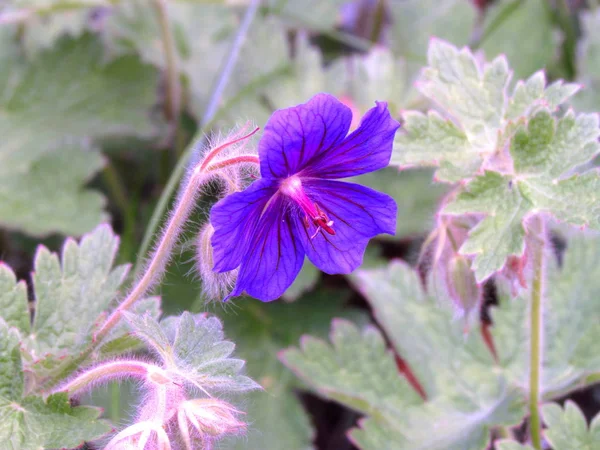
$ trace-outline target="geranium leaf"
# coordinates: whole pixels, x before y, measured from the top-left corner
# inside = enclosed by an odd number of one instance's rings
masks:
[[[141,316],[125,311],[124,315],[134,334],[156,352],[167,369],[177,373],[186,380],[200,389],[215,392],[221,390],[226,390],[230,392],[251,390],[259,387],[255,382],[242,374],[245,361],[230,357],[236,345],[229,341],[225,340],[222,325],[218,318],[199,314],[193,315],[187,312],[178,317],[172,316],[163,319],[160,323],[148,314]]]
[[[577,405],[571,401],[567,401],[563,410],[558,404],[547,404],[543,406],[542,410],[544,421],[548,428],[543,433],[554,449],[564,450],[594,450],[600,446],[600,415],[597,415],[592,421],[588,429],[585,417]]]
[[[90,143],[90,139],[116,135],[133,135],[148,134],[153,130],[149,117],[149,109],[155,103],[156,73],[133,56],[126,56],[105,64],[103,48],[99,39],[87,34],[78,39],[61,38],[53,49],[41,52],[30,62],[25,63],[16,55],[4,61],[0,68],[0,133],[3,137],[0,147],[0,206],[0,224],[36,235],[42,235],[54,232],[78,235],[91,229],[107,217],[103,211],[104,199],[97,193],[82,190],[82,185],[102,167],[103,163],[97,147]],[[134,99],[123,104],[123,98]],[[9,39],[3,32],[2,39]]]

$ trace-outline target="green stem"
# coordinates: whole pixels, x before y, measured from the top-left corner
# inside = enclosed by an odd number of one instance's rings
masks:
[[[152,215],[141,245],[134,271],[134,277],[139,276],[143,266],[144,257],[148,253],[154,236],[164,216],[170,201],[184,173],[189,160],[193,153],[204,141],[205,137],[204,133],[208,128],[218,109],[222,95],[237,61],[239,53],[251,24],[256,14],[260,0],[253,0],[247,9],[243,20],[239,28],[226,61],[222,69],[209,103],[201,122],[201,126],[185,151],[182,155],[173,171]]]
[[[166,82],[167,86],[166,93],[166,115],[171,127],[172,136],[176,138],[177,132],[179,115],[181,98],[181,87],[177,59],[177,53],[168,13],[166,0],[154,0],[153,4],[156,11],[158,20],[160,27],[161,39],[165,56],[166,70]]]
[[[537,450],[541,450],[541,424],[539,407],[540,403],[541,356],[542,352],[542,305],[544,270],[544,247],[545,243],[544,226],[542,219],[538,218],[539,230],[538,239],[532,240],[532,254],[533,274],[532,293],[530,309],[530,330],[531,334],[530,343],[530,369],[529,386],[530,434],[533,447]]]

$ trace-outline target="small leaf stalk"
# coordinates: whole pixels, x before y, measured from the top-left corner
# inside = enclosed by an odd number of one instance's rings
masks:
[[[531,231],[534,233],[531,240],[531,248],[533,272],[530,311],[530,367],[529,386],[530,434],[533,447],[537,450],[541,450],[540,391],[542,348],[542,332],[543,310],[542,303],[543,299],[545,260],[544,262],[545,244],[545,225],[542,218],[538,216],[532,219]]]

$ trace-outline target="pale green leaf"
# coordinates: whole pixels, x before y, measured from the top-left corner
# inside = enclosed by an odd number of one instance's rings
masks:
[[[40,247],[35,258],[35,272],[33,278],[36,302],[34,319],[30,333],[25,339],[25,345],[30,352],[40,355],[48,352],[56,355],[72,353],[90,341],[92,328],[100,313],[108,308],[110,302],[114,299],[127,272],[127,266],[122,266],[112,269],[118,246],[118,239],[108,226],[100,226],[92,233],[84,237],[79,244],[69,238],[65,243],[60,261],[57,255],[50,253],[45,247]]]
[[[521,389],[509,384],[507,378],[498,367],[480,335],[476,333],[466,335],[463,322],[454,319],[453,305],[444,298],[435,298],[425,293],[417,273],[401,262],[393,262],[388,267],[358,271],[350,278],[372,305],[375,315],[395,349],[411,369],[427,395],[426,402],[421,399],[398,371],[380,333],[369,327],[362,334],[355,327],[344,322],[334,323],[331,339],[333,347],[318,339],[306,337],[301,341],[301,348],[284,351],[284,360],[306,383],[323,396],[334,399],[371,416],[359,429],[352,432],[352,439],[365,448],[377,448],[385,443],[384,448],[454,450],[485,449],[489,442],[489,428],[496,425],[511,425],[520,421],[524,413],[524,398]]]
[[[600,446],[600,415],[596,416],[588,428],[585,417],[577,405],[571,401],[567,401],[563,410],[558,404],[548,404],[543,406],[542,410],[544,421],[548,428],[544,431],[545,436],[555,450],[597,450]]]
[[[0,398],[9,401],[19,400],[23,393],[23,377],[22,364],[19,347],[21,338],[18,332],[14,328],[10,328],[5,321],[0,319]]]
[[[501,268],[509,256],[522,254],[524,250],[524,240],[525,231],[522,222],[527,212],[533,208],[530,201],[522,195],[517,186],[512,184],[511,177],[502,175],[496,172],[486,171],[484,175],[475,178],[468,186],[466,191],[459,194],[456,199],[444,208],[443,213],[450,214],[489,213],[472,231],[460,250],[464,254],[474,254],[475,258],[472,266],[478,280],[483,280]]]
[[[580,10],[581,18],[582,36],[579,42],[579,48],[577,54],[577,70],[578,74],[577,81],[583,84],[584,88],[582,92],[574,98],[574,102],[577,108],[586,111],[595,112],[600,109],[600,9],[594,10]]]
[[[524,445],[514,441],[504,440],[500,440],[502,441],[497,441],[495,442],[497,450],[535,450],[534,448],[528,445]]]
[[[50,50],[42,52],[32,61],[26,64],[16,56],[0,66],[0,80],[6,79],[11,81],[0,85],[0,133],[3,137],[0,148],[0,223],[8,227],[21,229],[31,234],[41,235],[56,231],[71,234],[82,234],[106,218],[102,210],[104,202],[100,194],[83,191],[80,186],[101,168],[102,161],[96,148],[89,143],[90,139],[116,135],[147,135],[153,130],[149,117],[149,109],[155,103],[156,73],[131,56],[122,57],[107,64],[103,64],[104,54],[100,40],[88,34],[79,39],[63,38]]]
[[[390,41],[394,52],[405,57],[410,60],[423,61],[431,36],[447,40],[458,46],[466,45],[469,41],[477,13],[476,7],[471,2],[460,0],[403,0],[388,2],[392,14],[393,24]]]
[[[599,118],[597,114],[581,114],[576,116],[572,111],[557,121],[551,115],[547,110],[541,110],[531,118],[526,127],[522,126],[517,130],[512,140],[510,151],[513,161],[515,171],[519,174],[520,178],[538,175],[542,178],[551,179],[558,177],[572,169],[589,161],[600,149],[598,139],[600,135]]]
[[[247,361],[249,375],[263,386],[264,391],[250,394],[246,417],[253,425],[249,431],[246,439],[235,441],[235,448],[244,449],[261,450],[267,448],[276,448],[284,441],[288,450],[304,450],[312,447],[313,429],[308,416],[294,391],[300,384],[292,372],[286,369],[277,357],[280,350],[296,343],[302,334],[309,333],[319,336],[326,336],[331,319],[336,316],[364,320],[355,310],[343,307],[348,297],[344,291],[318,290],[304,296],[293,303],[273,303],[265,304],[249,299],[243,300],[238,304],[219,313],[224,322],[224,328],[237,344],[237,353]]]
[[[161,359],[166,369],[174,372],[190,383],[203,390],[217,391],[224,390],[230,392],[256,389],[258,385],[248,377],[242,375],[244,361],[230,357],[235,348],[235,344],[224,339],[223,327],[219,319],[199,314],[195,315],[185,312],[180,316],[167,317],[159,323],[154,318],[147,314],[140,316],[126,311],[124,315],[134,334],[156,352]]]
[[[401,134],[395,139],[395,148],[390,164],[403,167],[420,166],[430,166],[439,167],[435,174],[437,180],[448,182],[457,182],[477,171],[482,162],[482,157],[479,151],[472,146],[464,132],[451,121],[443,119],[436,111],[430,111],[427,115],[414,111],[403,113],[404,122]]]
[[[28,306],[27,287],[24,281],[18,282],[14,273],[7,265],[0,263],[0,317],[10,326],[16,327],[24,333],[30,332],[30,315]]]
[[[484,29],[488,29],[490,24],[498,21],[499,16],[505,16],[498,26],[486,34],[481,47],[488,57],[493,57],[504,53],[510,62],[516,79],[520,79],[530,76],[533,72],[546,66],[556,55],[558,42],[554,35],[553,19],[551,11],[545,0],[530,0],[524,1],[516,0],[502,0],[491,5],[486,12],[485,18]],[[532,23],[536,24],[532,28]]]
[[[505,93],[509,80],[510,72],[506,59],[501,56],[482,66],[467,48],[460,50],[447,43],[436,39],[431,41],[428,51],[428,66],[424,69],[418,82],[420,91],[440,106],[458,121],[472,146],[481,151],[494,149],[498,138],[498,130],[502,125],[506,104]]]
[[[572,83],[565,83],[561,80],[556,81],[550,85],[546,87],[546,77],[544,71],[538,71],[526,80],[519,80],[516,85],[512,96],[509,101],[506,118],[510,120],[515,120],[523,116],[528,116],[537,108],[546,108],[552,111],[556,109],[579,91],[580,85]]]
[[[471,232],[459,251],[464,254],[475,255],[473,267],[480,282],[502,268],[508,256],[523,254],[525,231],[522,220],[530,213],[548,212],[557,219],[573,225],[600,228],[600,214],[599,199],[600,178],[597,170],[561,179],[579,166],[589,161],[600,149],[598,142],[600,131],[598,115],[589,114],[575,115],[569,112],[557,121],[547,110],[540,110],[524,125],[518,126],[510,145],[510,153],[513,159],[514,173],[504,175],[497,172],[488,171],[477,177],[442,211],[447,214],[466,214],[479,213],[487,215]]]
[[[443,115],[431,110],[427,115],[411,110],[403,113],[404,126],[396,135],[391,164],[401,166],[426,166],[439,167],[435,175],[437,180],[451,183],[470,178],[480,173],[482,168],[506,165],[504,148],[510,145],[515,131],[529,117],[542,112],[554,112],[578,90],[578,86],[558,81],[547,86],[544,72],[537,72],[527,80],[517,82],[511,97],[508,92],[511,71],[504,56],[499,56],[490,63],[483,62],[467,48],[459,49],[448,43],[435,39],[429,45],[428,64],[417,83],[419,90],[442,110]],[[593,117],[576,117],[574,125],[567,126],[572,114],[567,114],[552,140],[558,154],[562,145],[561,136],[577,137],[574,147],[578,148],[579,141],[586,141],[592,125]],[[568,157],[573,160],[586,158],[575,151]],[[581,129],[586,129],[586,133],[578,134]]]
[[[73,448],[81,446],[84,442],[97,439],[111,431],[112,427],[98,418],[102,410],[85,406],[71,407],[67,394],[62,393],[52,395],[45,401],[38,397],[27,397],[21,400],[10,400],[0,395],[0,440],[2,447],[8,450],[33,450],[63,448]]]
[[[400,375],[393,356],[389,351],[381,334],[376,328],[368,327],[361,331],[349,322],[338,320],[333,323],[331,334],[331,346],[322,340],[307,336],[302,338],[299,349],[290,349],[283,352],[282,359],[287,366],[291,368],[307,383],[312,386],[324,397],[338,401],[356,410],[372,416],[387,419],[401,418],[403,412],[408,406],[421,403],[420,397]]]

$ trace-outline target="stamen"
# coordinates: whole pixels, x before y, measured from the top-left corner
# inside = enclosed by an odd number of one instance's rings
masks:
[[[335,235],[335,231],[333,228],[334,222],[328,218],[327,214],[320,208],[318,204],[311,201],[302,188],[302,183],[300,178],[296,176],[292,176],[283,181],[280,188],[281,192],[294,200],[300,207],[304,211],[305,215],[302,220],[306,229],[310,229],[311,223],[318,228],[311,237],[312,240],[317,236],[319,232],[324,231],[331,235]]]

